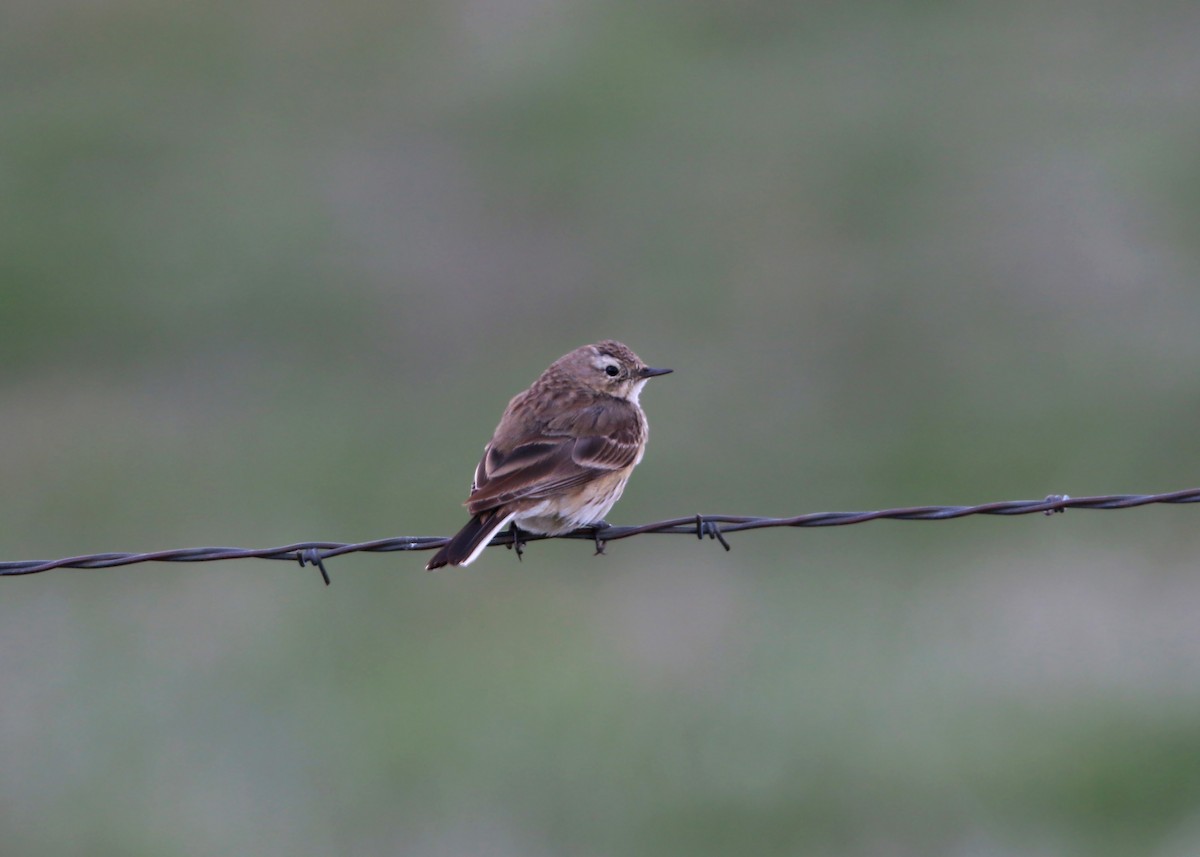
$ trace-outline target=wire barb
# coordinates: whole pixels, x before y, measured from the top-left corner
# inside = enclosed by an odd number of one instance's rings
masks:
[[[296,557],[301,567],[309,564],[318,568],[325,585],[328,586],[331,584],[331,579],[324,565],[322,556],[318,549],[309,547],[296,551]]]
[[[1066,494],[1049,494],[1043,502],[1048,503],[1061,504],[1070,500],[1070,496]],[[1043,514],[1048,517],[1057,514],[1061,514],[1066,511],[1066,507],[1062,505],[1057,505],[1056,507],[1045,509]]]
[[[554,538],[591,540],[598,545],[643,534],[694,535],[702,540],[705,534],[730,551],[726,533],[778,527],[794,528],[843,526],[885,519],[905,521],[942,521],[976,515],[1010,516],[1040,513],[1050,516],[1071,509],[1118,510],[1153,504],[1200,504],[1200,487],[1165,493],[1138,495],[1103,495],[1072,498],[1068,495],[1049,495],[1043,500],[990,502],[972,506],[918,506],[871,511],[810,513],[788,518],[717,515],[695,515],[633,526],[586,527],[554,537],[527,533],[513,527],[492,539],[491,546],[507,545],[521,556],[526,542]],[[298,561],[302,565],[316,565],[327,585],[331,582],[323,561],[345,554],[360,552],[402,552],[437,549],[449,542],[445,537],[402,536],[357,543],[307,542],[263,549],[208,547],[137,553],[104,553],[74,556],[55,560],[0,561],[0,576],[23,576],[59,569],[99,569],[150,562],[200,562],[253,558]]]
[[[710,539],[714,539],[720,542],[727,553],[731,550],[731,546],[725,538],[717,522],[708,520],[698,513],[696,515],[696,536],[701,541],[706,533]]]

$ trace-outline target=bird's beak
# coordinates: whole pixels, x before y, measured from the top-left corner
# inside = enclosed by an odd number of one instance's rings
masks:
[[[672,369],[644,367],[637,372],[640,378],[648,378],[668,374],[674,371]]]

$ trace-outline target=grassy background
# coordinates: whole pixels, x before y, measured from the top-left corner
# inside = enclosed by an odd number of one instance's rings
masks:
[[[521,0],[391,3],[15,2],[0,25],[0,552],[5,560],[216,544],[249,546],[451,532],[478,452],[508,398],[566,349],[609,336],[678,371],[646,392],[652,445],[613,523],[705,512],[764,514],[1183,488],[1200,483],[1196,431],[1200,393],[1200,9],[1174,3],[942,4]],[[257,562],[54,573],[0,583],[0,842],[18,855],[817,855],[1191,855],[1200,850],[1200,536],[1195,507],[744,534],[727,555],[708,542],[651,536],[614,544],[603,559],[578,542],[534,544],[521,565],[499,550],[466,571],[425,575],[422,555],[336,559],[329,590],[311,569]]]

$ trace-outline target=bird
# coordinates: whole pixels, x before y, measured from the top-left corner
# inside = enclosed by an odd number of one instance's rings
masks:
[[[596,527],[598,551],[601,547],[598,532],[608,524],[603,519],[621,495],[631,473],[644,456],[649,426],[638,399],[648,379],[668,374],[674,370],[648,367],[628,346],[610,339],[579,347],[554,361],[530,387],[510,400],[476,468],[466,506],[471,518],[430,560],[425,569],[470,565],[503,527],[512,525],[515,544],[520,554],[520,531],[553,536],[585,527]]]

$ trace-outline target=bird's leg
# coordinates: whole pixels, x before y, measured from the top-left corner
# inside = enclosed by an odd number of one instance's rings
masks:
[[[611,526],[605,520],[601,520],[591,525],[592,532],[596,550],[594,555],[601,555],[605,554],[606,541],[600,537],[600,533]]]
[[[512,540],[508,547],[514,549],[519,561],[522,559],[526,542],[521,538],[521,531],[514,520],[510,523],[509,530]]]

